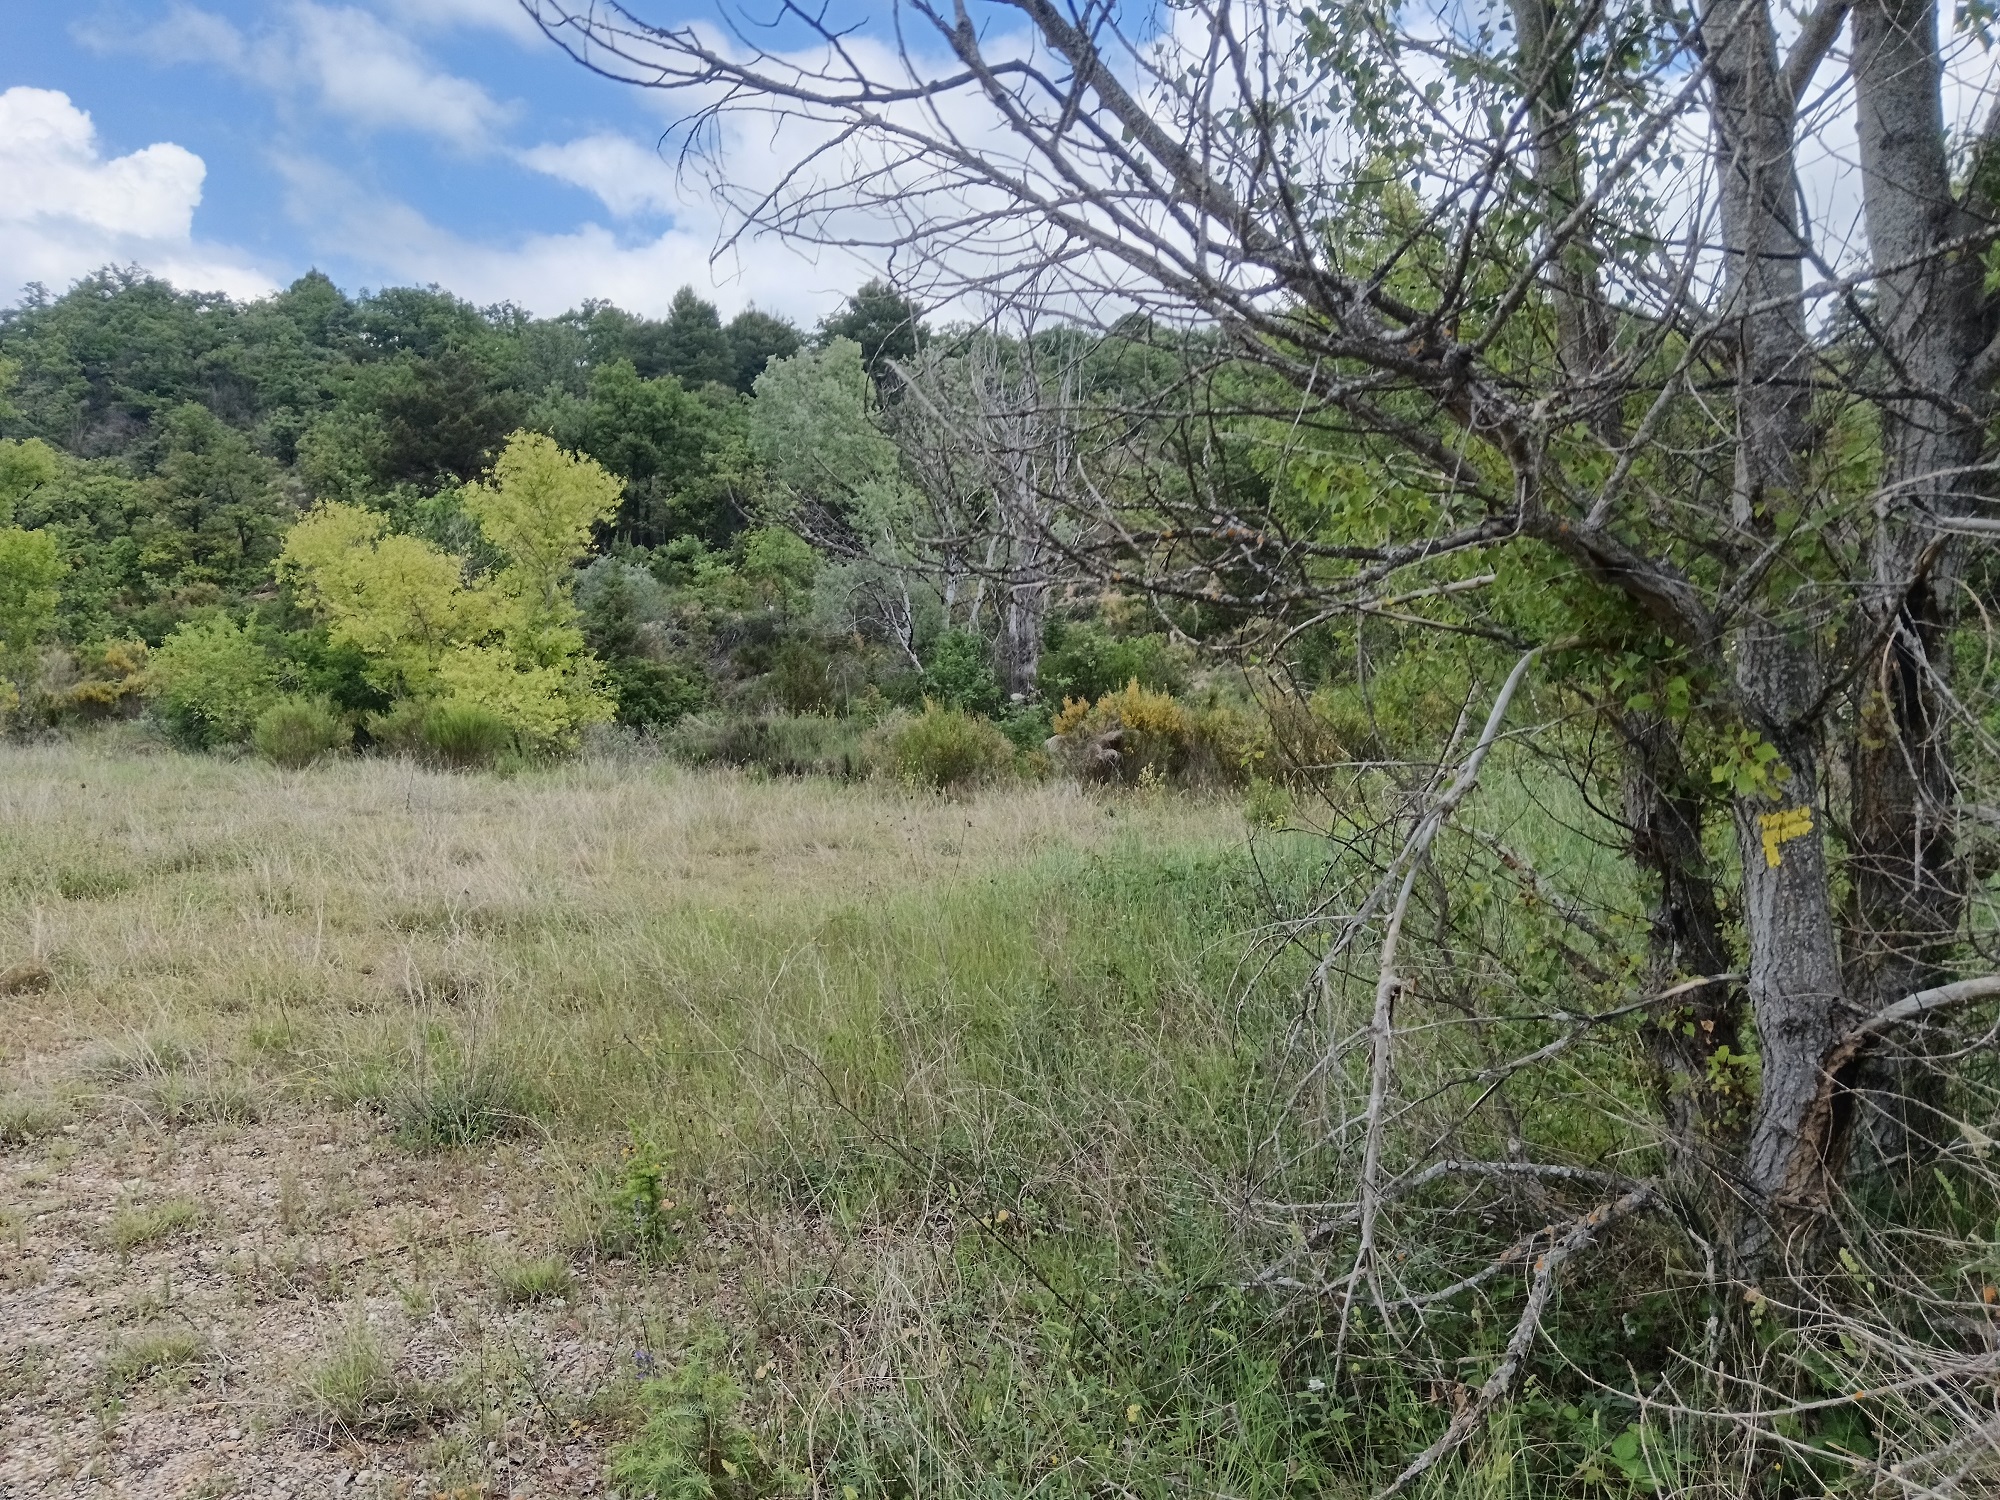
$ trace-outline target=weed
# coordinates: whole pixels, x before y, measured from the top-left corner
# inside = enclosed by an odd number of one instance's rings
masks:
[[[575,1288],[575,1279],[567,1263],[557,1258],[528,1258],[502,1254],[494,1257],[489,1265],[489,1271],[502,1298],[509,1303],[523,1304],[572,1296]]]
[[[120,1252],[126,1252],[173,1238],[203,1222],[207,1216],[204,1208],[193,1200],[183,1197],[173,1197],[146,1208],[135,1207],[122,1210],[116,1214],[106,1232],[107,1242]]]
[[[100,1372],[101,1383],[107,1390],[124,1390],[150,1378],[175,1375],[198,1361],[204,1352],[202,1341],[189,1330],[169,1329],[143,1333],[114,1346],[104,1359]]]

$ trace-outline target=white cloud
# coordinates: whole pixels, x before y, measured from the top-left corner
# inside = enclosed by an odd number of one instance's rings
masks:
[[[478,304],[512,301],[539,315],[552,315],[599,297],[644,315],[664,315],[677,288],[688,284],[717,303],[725,318],[749,304],[808,323],[834,308],[868,272],[858,263],[833,253],[816,262],[775,238],[748,241],[714,260],[715,234],[701,225],[679,227],[649,238],[628,239],[590,222],[567,232],[527,234],[508,244],[476,243],[436,225],[407,204],[372,196],[335,167],[321,161],[293,157],[279,162],[290,183],[290,212],[304,225],[316,246],[377,274],[384,284],[434,282]]]
[[[101,23],[79,28],[78,37],[96,50],[136,52],[163,63],[205,63],[225,69],[269,91],[285,105],[308,97],[329,113],[365,130],[407,130],[436,137],[467,150],[486,147],[514,113],[477,83],[436,68],[410,38],[369,10],[299,0],[272,8],[272,22],[250,37],[225,18],[178,0],[163,20],[137,31],[115,30]],[[471,0],[448,0],[466,10]]]
[[[302,78],[315,86],[325,107],[368,129],[403,128],[436,135],[462,147],[483,146],[511,115],[475,82],[433,69],[415,46],[377,17],[360,10],[303,3],[292,8],[290,35],[276,43],[267,53],[278,63],[275,87]]]
[[[516,0],[378,0],[378,5],[405,22],[434,30],[446,30],[464,27],[496,30],[521,42],[536,43],[543,41],[541,29]]]
[[[9,188],[0,198],[0,299],[9,300],[27,283],[37,281],[58,287],[106,264],[136,262],[182,286],[252,297],[273,290],[272,280],[237,253],[197,241],[192,234],[193,213],[200,202],[206,169],[201,158],[173,143],[159,143],[111,160],[102,156],[92,119],[61,92],[17,86],[0,93],[0,178]]]
[[[517,153],[516,159],[523,165],[591,192],[618,218],[630,218],[643,213],[671,215],[680,204],[680,195],[672,170],[655,150],[617,133],[599,133],[560,144],[544,144]]]

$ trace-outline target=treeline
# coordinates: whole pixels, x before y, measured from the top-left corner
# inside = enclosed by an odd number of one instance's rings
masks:
[[[38,289],[0,317],[0,664],[11,729],[145,713],[191,748],[258,742],[284,759],[355,741],[458,757],[564,751],[600,720],[679,737],[690,755],[842,770],[897,751],[866,741],[892,710],[946,710],[999,728],[929,726],[952,742],[934,753],[984,766],[1048,737],[1066,701],[1187,688],[1190,661],[1153,620],[1091,592],[1055,601],[1046,569],[1032,581],[1033,608],[1007,608],[1002,588],[952,571],[953,480],[925,474],[925,432],[893,418],[900,378],[932,340],[918,307],[876,282],[814,330],[750,309],[727,321],[688,288],[657,321],[598,302],[551,319],[469,304],[433,287],[348,296],[317,272],[257,303],[185,292],[130,269],[96,274],[58,296]],[[1185,722],[1171,756],[1186,762],[1199,735]]]

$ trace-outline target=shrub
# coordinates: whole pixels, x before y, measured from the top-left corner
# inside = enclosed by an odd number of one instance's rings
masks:
[[[322,756],[343,749],[352,739],[352,729],[325,700],[286,696],[265,709],[254,723],[250,741],[261,756],[283,767],[296,769],[308,765]]]
[[[928,702],[922,715],[887,723],[880,732],[880,740],[889,768],[905,782],[937,789],[962,788],[993,779],[1012,765],[1013,747],[1003,733],[990,722],[955,709]]]
[[[783,1477],[773,1473],[740,1415],[745,1393],[738,1380],[696,1356],[669,1377],[646,1382],[639,1395],[647,1419],[638,1435],[612,1452],[608,1469],[621,1494],[640,1500],[742,1500],[776,1491]]]
[[[1044,647],[1037,673],[1038,690],[1049,703],[1077,697],[1088,702],[1118,691],[1120,686],[1134,681],[1160,692],[1179,693],[1186,685],[1186,669],[1164,635],[1115,636],[1094,622],[1069,622],[1054,618],[1044,630]]]
[[[621,657],[605,662],[602,680],[616,702],[617,722],[636,727],[666,727],[697,711],[708,701],[708,683],[699,671],[683,663],[638,657]]]
[[[1074,774],[1109,776],[1125,781],[1172,779],[1184,782],[1241,783],[1266,756],[1268,735],[1261,718],[1245,710],[1225,705],[1196,711],[1163,692],[1152,691],[1133,679],[1122,690],[1099,697],[1094,703],[1070,698],[1051,722],[1059,757]]]
[[[199,749],[246,742],[260,714],[278,695],[276,663],[260,644],[228,617],[218,615],[181,625],[152,655],[147,675],[155,710],[172,737],[186,746]]]
[[[696,764],[724,764],[757,769],[778,775],[822,774],[841,778],[858,778],[867,768],[865,722],[823,715],[773,715],[755,718],[685,719],[668,744],[673,755]]]
[[[949,709],[988,715],[998,712],[1002,702],[1002,689],[991,665],[990,650],[985,640],[973,632],[948,630],[933,643],[925,669],[924,680],[927,695]]]
[[[430,707],[421,720],[421,740],[428,757],[445,766],[455,769],[489,768],[518,746],[515,730],[505,718],[490,709],[472,703],[448,702]]]

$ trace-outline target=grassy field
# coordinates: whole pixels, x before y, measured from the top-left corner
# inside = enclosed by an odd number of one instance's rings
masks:
[[[1285,1017],[1244,1004],[1243,936],[1264,917],[1277,843],[1252,861],[1239,808],[1162,794],[1091,797],[1063,784],[1004,789],[963,801],[819,781],[762,782],[647,763],[588,763],[500,780],[355,760],[297,773],[105,744],[8,749],[0,759],[0,1133],[8,1244],[0,1300],[0,1492],[173,1495],[367,1493],[914,1493],[1286,1490],[1297,1424],[1322,1419],[1230,1331],[1231,1310],[1183,1307],[1220,1201],[1198,1175],[1251,1126],[1261,1051]]]

